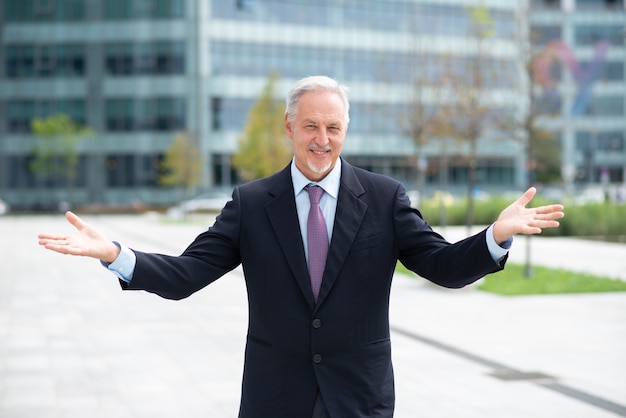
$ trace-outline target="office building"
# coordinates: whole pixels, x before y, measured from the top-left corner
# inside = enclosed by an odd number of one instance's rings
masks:
[[[440,65],[462,74],[468,64],[481,59],[486,102],[494,115],[523,112],[523,80],[518,49],[528,24],[523,12],[526,1],[472,0],[218,0],[6,0],[0,6],[0,196],[16,207],[70,199],[77,204],[126,205],[139,201],[151,205],[171,204],[178,195],[159,185],[160,162],[178,132],[189,132],[195,138],[204,162],[201,189],[230,188],[240,180],[230,162],[249,111],[273,70],[280,72],[277,95],[282,98],[292,82],[306,75],[326,74],[351,87],[351,122],[343,153],[353,164],[399,178],[410,189],[416,187],[416,159],[424,170],[426,191],[445,187],[462,191],[468,180],[468,146],[460,141],[432,141],[418,148],[409,135],[411,113],[417,102],[430,109],[441,99],[415,89],[421,80],[444,72]],[[95,133],[80,143],[76,180],[70,185],[66,179],[32,170],[33,149],[38,140],[31,130],[31,119],[44,117],[63,112],[77,122],[91,127]],[[515,137],[487,128],[481,130],[477,150],[477,187],[488,189],[519,189],[526,184],[524,145]],[[471,35],[476,21],[469,11],[478,4],[485,4],[492,22],[490,35],[479,48]],[[616,115],[610,119],[623,140],[624,130],[623,77],[622,73],[621,119]],[[621,53],[611,50],[612,61],[623,60],[623,43]],[[542,9],[548,15],[545,25],[551,25],[550,14],[560,12]],[[608,86],[610,104],[618,100]],[[623,169],[610,172],[617,179]]]
[[[536,50],[550,51],[550,70],[540,77],[543,84],[549,86],[548,91],[557,106],[544,117],[544,123],[558,133],[561,142],[563,178],[571,190],[579,190],[585,186],[608,189],[622,187],[626,181],[626,149],[625,145],[626,123],[626,10],[624,0],[532,0],[531,5],[531,32],[535,34]]]

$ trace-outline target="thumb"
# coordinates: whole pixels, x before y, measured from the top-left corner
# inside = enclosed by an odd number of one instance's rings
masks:
[[[65,216],[69,223],[73,225],[77,230],[81,230],[84,228],[85,224],[80,217],[79,217],[74,213],[70,211],[67,211],[65,215]]]
[[[537,191],[535,187],[530,187],[517,201],[518,204],[524,207],[533,199]]]

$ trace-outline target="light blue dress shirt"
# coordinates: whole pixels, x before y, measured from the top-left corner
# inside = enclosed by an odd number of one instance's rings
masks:
[[[309,193],[303,188],[309,184],[320,186],[324,191],[320,200],[320,206],[327,228],[329,243],[332,237],[333,226],[335,217],[340,183],[341,169],[341,159],[338,159],[336,165],[327,176],[319,182],[312,182],[305,177],[298,169],[293,161],[291,165],[291,172],[298,216],[301,234],[304,246],[305,254],[308,262],[308,243],[307,222],[310,205]]]
[[[310,182],[297,168],[293,160],[291,164],[291,171],[300,229],[306,256],[308,261],[307,229],[306,225],[310,206],[308,194],[303,188],[310,184],[318,185],[323,188],[324,192],[320,200],[320,205],[326,224],[330,244],[336,211],[340,183],[341,169],[341,159],[338,159],[336,165],[326,177],[319,182]],[[131,249],[120,243],[113,241],[120,249],[120,253],[114,262],[109,264],[102,262],[103,265],[113,272],[123,281],[131,282],[136,263],[136,255]],[[501,245],[497,244],[493,236],[493,224],[487,229],[486,240],[488,249],[494,261],[499,261],[506,255],[512,244],[513,239],[511,238]]]

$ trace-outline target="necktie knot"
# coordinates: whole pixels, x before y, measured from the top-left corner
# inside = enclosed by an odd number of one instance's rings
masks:
[[[324,191],[320,186],[314,185],[306,185],[305,188],[309,194],[309,196],[311,204],[319,204],[322,195]]]

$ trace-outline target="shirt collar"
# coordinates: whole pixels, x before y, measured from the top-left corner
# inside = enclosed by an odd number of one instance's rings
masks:
[[[306,178],[302,172],[296,167],[295,160],[292,160],[291,167],[291,171],[294,193],[297,196],[306,185],[313,184],[318,185],[324,189],[324,191],[336,199],[338,195],[340,183],[341,171],[341,158],[338,158],[334,168],[319,182],[313,182]]]

